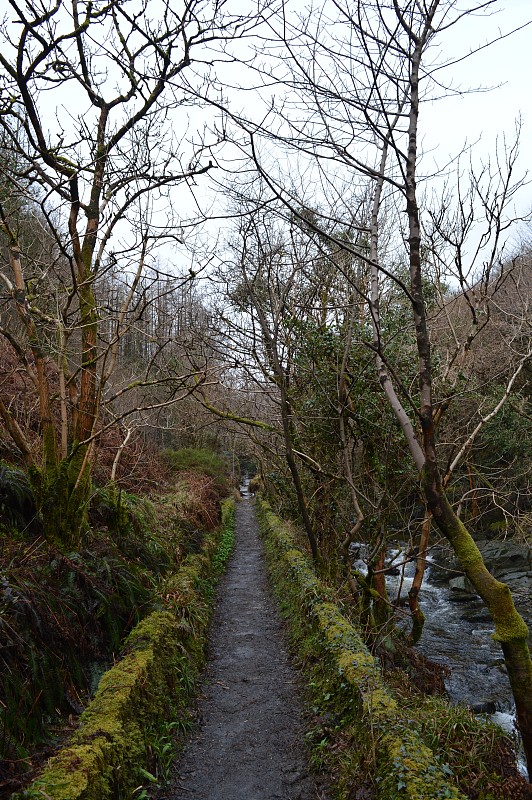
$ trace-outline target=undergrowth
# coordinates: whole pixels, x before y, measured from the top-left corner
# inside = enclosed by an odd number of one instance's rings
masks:
[[[484,718],[476,716],[467,706],[453,706],[442,696],[428,696],[422,693],[405,671],[394,670],[386,673],[386,678],[399,698],[403,709],[415,719],[424,741],[433,751],[448,762],[462,791],[473,800],[532,800],[532,788],[517,772],[515,764],[515,752],[516,744],[501,727]]]
[[[39,527],[36,518],[36,509],[32,491],[26,474],[21,470],[0,462],[0,525],[6,530],[22,531],[32,526]]]
[[[2,572],[0,580],[0,630],[3,646],[0,652],[1,693],[0,720],[0,753],[3,760],[0,779],[6,780],[30,765],[32,749],[36,743],[47,740],[53,730],[72,714],[78,714],[83,708],[87,697],[93,693],[102,670],[118,649],[123,636],[147,613],[155,607],[157,601],[154,589],[162,576],[176,564],[171,551],[171,536],[167,541],[145,527],[130,509],[127,524],[107,530],[90,530],[85,536],[82,546],[75,552],[61,553],[41,538],[20,543],[4,534],[2,541]]]
[[[377,755],[378,735],[363,717],[358,699],[352,685],[342,675],[328,648],[324,647],[322,635],[291,579],[272,539],[266,535],[265,544],[272,581],[283,615],[287,619],[294,657],[305,678],[307,703],[312,715],[307,741],[313,766],[328,773],[332,778],[331,791],[336,800],[367,800],[387,796],[375,779],[378,772]],[[386,679],[401,709],[400,718],[414,727],[424,745],[432,750],[448,777],[453,779],[457,788],[471,800],[524,800],[531,797],[530,787],[517,772],[512,744],[500,727],[478,718],[465,707],[451,707],[442,697],[424,695],[412,682],[407,671],[395,670],[386,673]],[[321,584],[322,600],[332,600],[336,591]],[[276,531],[276,537],[285,537],[285,545],[295,544],[284,528],[284,532]],[[397,791],[401,782],[398,776]]]
[[[162,586],[187,556],[200,548],[205,530],[214,527],[219,516],[220,493],[213,493],[209,476],[181,481],[174,494],[148,500],[112,487],[95,488],[89,514],[90,525],[76,551],[64,553],[41,538],[28,483],[22,471],[2,465],[0,480],[0,725],[0,797],[7,796],[20,785],[21,774],[33,768],[35,760],[46,756],[64,727],[76,718],[95,691],[103,671],[111,663],[125,635],[141,618],[164,605]],[[190,505],[207,508],[208,514],[187,516]]]
[[[213,479],[218,488],[227,489],[227,475],[228,471],[226,462],[222,456],[208,449],[194,448],[189,447],[176,450],[168,449],[163,451],[162,456],[163,460],[170,469],[175,472],[196,472],[208,476]]]
[[[206,534],[200,552],[188,555],[165,583],[174,590],[161,597],[163,608],[145,617],[126,638],[118,660],[102,677],[96,695],[80,718],[80,724],[67,745],[58,752],[27,788],[13,796],[20,800],[49,798],[55,800],[122,800],[149,797],[151,787],[161,785],[167,780],[174,753],[176,731],[187,729],[190,719],[187,710],[204,662],[207,625],[214,600],[214,587],[232,549],[233,535],[234,501],[223,502],[223,528]]]

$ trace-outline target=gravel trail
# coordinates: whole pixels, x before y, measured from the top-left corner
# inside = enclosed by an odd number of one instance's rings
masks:
[[[236,508],[236,548],[219,588],[217,609],[214,614],[209,645],[210,659],[199,707],[199,730],[186,746],[171,784],[163,796],[169,800],[311,800],[321,796],[309,771],[302,742],[304,733],[295,677],[283,642],[282,627],[269,592],[253,502],[245,498]]]

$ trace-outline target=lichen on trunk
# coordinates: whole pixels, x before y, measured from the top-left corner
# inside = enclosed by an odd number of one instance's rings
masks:
[[[91,490],[91,475],[90,464],[87,458],[87,445],[73,448],[67,458],[61,460],[58,465],[45,462],[41,467],[32,466],[28,473],[38,509],[41,515],[45,538],[56,545],[62,550],[68,550],[76,547],[79,543],[83,528],[86,523]]]

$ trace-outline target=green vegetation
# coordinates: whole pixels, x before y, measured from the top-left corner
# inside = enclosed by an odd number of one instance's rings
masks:
[[[299,549],[289,528],[273,515],[266,504],[260,504],[260,511],[270,569],[283,612],[288,619],[296,656],[307,677],[308,689],[317,725],[307,734],[315,766],[326,767],[333,777],[335,795],[338,800],[351,799],[354,785],[368,796],[388,800],[392,798],[480,798],[487,800],[518,797],[511,779],[504,774],[512,762],[507,740],[499,727],[478,720],[468,709],[451,707],[440,698],[426,697],[412,687],[406,673],[392,672],[394,691],[384,680],[378,663],[364,644],[358,632],[340,612],[331,589],[318,580],[309,560]]]
[[[531,419],[530,371],[531,219],[520,211],[527,182],[519,164],[521,122],[494,139],[491,155],[464,118],[463,148],[434,155],[434,171],[426,171],[423,136],[432,136],[424,110],[440,99],[459,100],[469,58],[478,59],[511,34],[516,51],[530,19],[509,20],[504,32],[491,20],[500,0],[475,3],[359,0],[354,15],[335,0],[325,0],[303,20],[297,3],[259,4],[255,13],[233,13],[224,2],[151,3],[25,0],[6,4],[0,27],[2,110],[0,120],[0,457],[10,463],[0,466],[0,632],[6,644],[1,651],[0,748],[12,765],[26,759],[33,743],[91,692],[95,676],[134,624],[180,592],[170,578],[185,558],[201,550],[204,530],[219,523],[219,495],[229,493],[223,458],[199,447],[208,443],[230,455],[235,474],[242,430],[252,431],[244,463],[259,468],[263,486],[281,513],[302,523],[319,568],[359,598],[357,622],[374,649],[385,639],[395,648],[395,601],[386,598],[387,554],[399,544],[417,570],[409,595],[411,642],[421,638],[424,618],[419,602],[432,526],[451,544],[467,580],[484,602],[495,623],[529,768],[532,775],[532,672],[526,620],[511,599],[515,571],[492,581],[474,540],[500,534],[529,541],[532,519],[529,471]],[[175,484],[162,517],[120,490],[159,492],[166,478],[157,454],[161,447],[191,447],[166,451],[165,464]],[[235,109],[219,63],[229,51],[253,97],[250,115]],[[176,107],[201,106],[200,127],[180,130]],[[471,23],[479,38],[458,51],[454,31]],[[350,544],[361,541],[365,570],[351,570]],[[215,205],[218,230],[201,232],[207,208]],[[246,169],[234,169],[232,143],[237,143]],[[69,106],[73,81],[78,89],[75,109]],[[272,97],[251,87],[257,85],[271,85]],[[193,246],[181,232],[199,231]],[[199,183],[210,199],[197,203]],[[270,34],[260,35],[267,14]]]
[[[102,677],[96,695],[81,718],[81,724],[68,746],[56,755],[42,774],[27,790],[19,794],[17,798],[49,798],[59,800],[103,800],[123,795],[144,779],[152,780],[153,774],[148,770],[153,753],[159,748],[160,760],[168,753],[167,741],[161,745],[161,729],[176,715],[184,714],[203,660],[205,634],[212,602],[214,585],[232,549],[234,504],[228,500],[223,506],[223,529],[206,536],[200,553],[187,556],[171,583],[173,591],[165,599],[165,608],[150,615],[139,623],[127,638],[121,660]]]
[[[88,530],[78,550],[63,553],[41,539],[20,532],[13,538],[10,529],[1,535],[2,561],[1,630],[4,646],[0,657],[1,685],[4,704],[0,708],[2,758],[20,764],[29,759],[34,744],[49,737],[50,731],[62,717],[79,711],[106,663],[118,649],[125,633],[153,608],[157,600],[153,590],[161,575],[173,567],[172,548],[176,535],[165,540],[162,531],[144,526],[140,515],[135,514],[127,499],[122,497],[121,524],[116,524],[115,511],[108,518],[102,505],[97,510],[110,525]],[[142,509],[147,516],[154,517],[153,507],[147,501]]]
[[[169,468],[175,472],[194,472],[203,474],[213,478],[217,486],[225,487],[227,482],[227,465],[223,457],[216,453],[207,449],[187,447],[176,450],[168,449],[162,452],[163,459]]]
[[[21,470],[0,462],[0,525],[7,529],[7,527],[14,528],[19,531],[32,524],[36,513],[34,496],[26,474]]]
[[[42,538],[40,524],[29,483],[23,471],[3,464],[0,470],[0,632],[3,644],[0,655],[0,755],[3,760],[0,781],[9,780],[14,790],[35,767],[35,746],[55,744],[72,715],[78,715],[96,690],[99,679],[119,651],[125,635],[144,618],[172,606],[170,585],[175,581],[176,571],[182,566],[181,593],[187,571],[191,570],[189,610],[175,603],[177,620],[195,630],[197,626],[182,619],[183,615],[197,615],[204,627],[209,607],[194,600],[199,590],[209,598],[213,595],[207,578],[199,577],[191,558],[198,558],[205,569],[218,570],[217,563],[209,567],[211,552],[206,531],[212,530],[220,521],[220,493],[208,476],[183,477],[172,492],[149,500],[111,485],[94,489],[79,548],[66,552]]]

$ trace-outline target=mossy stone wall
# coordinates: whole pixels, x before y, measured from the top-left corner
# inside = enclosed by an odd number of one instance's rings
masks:
[[[96,695],[81,717],[80,727],[67,746],[51,759],[46,769],[24,792],[13,796],[13,800],[31,799],[50,800],[114,800],[128,795],[128,791],[138,783],[138,768],[146,766],[149,731],[156,723],[176,716],[185,708],[202,664],[206,630],[216,581],[230,553],[234,534],[234,501],[225,501],[222,505],[222,525],[220,529],[206,536],[200,553],[188,556],[178,572],[168,581],[167,608],[153,613],[139,623],[126,639],[121,660],[102,676]]]
[[[454,783],[448,765],[441,764],[438,758],[423,742],[412,719],[403,714],[401,706],[383,680],[379,665],[364,643],[359,633],[331,601],[330,592],[317,578],[310,561],[295,545],[294,539],[285,524],[273,514],[266,503],[258,503],[261,526],[266,538],[268,556],[284,574],[283,592],[289,591],[291,608],[299,609],[302,625],[311,624],[317,634],[323,667],[334,674],[339,682],[348,683],[357,697],[361,724],[359,746],[374,753],[375,781],[377,796],[383,800],[436,800],[440,798],[465,799]]]

